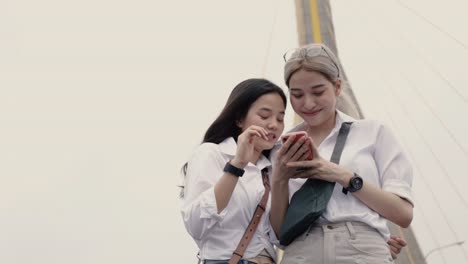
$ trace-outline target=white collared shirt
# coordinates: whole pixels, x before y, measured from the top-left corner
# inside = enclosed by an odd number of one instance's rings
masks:
[[[339,130],[343,122],[352,121],[353,123],[344,148],[339,165],[344,167],[360,175],[364,179],[364,184],[368,183],[406,199],[413,205],[411,189],[413,176],[410,162],[397,141],[388,127],[375,120],[356,120],[337,110],[337,115],[335,127],[325,140],[317,147],[322,158],[329,160],[334,148]],[[387,241],[391,237],[387,224],[386,219],[371,209],[350,193],[346,195],[342,193],[343,186],[336,184],[331,198],[324,213],[318,221],[322,223],[350,221],[358,221],[363,222],[378,230]],[[289,183],[289,199],[302,185],[306,179],[291,179]],[[290,131],[297,131],[304,130],[306,126],[303,122]]]
[[[235,156],[237,145],[233,138],[228,138],[219,144],[203,143],[197,148],[189,161],[185,182],[184,197],[182,201],[181,212],[186,229],[198,245],[201,259],[222,260],[230,259],[243,235],[264,192],[261,170],[272,165],[263,154],[256,164],[249,163],[245,168],[244,176],[240,177],[227,206],[222,212],[218,214],[214,190],[214,186],[224,173],[223,169],[226,163]],[[269,198],[266,210],[261,219],[256,232],[244,254],[244,258],[251,258],[257,256],[264,248],[275,258],[275,251],[272,245],[276,238],[269,222],[270,202]]]

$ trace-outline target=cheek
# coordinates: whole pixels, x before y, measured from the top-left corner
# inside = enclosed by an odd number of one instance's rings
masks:
[[[327,98],[327,103],[332,106],[336,106],[337,98],[334,96],[330,96],[332,97]]]
[[[301,100],[296,98],[291,97],[290,99],[290,103],[291,105],[294,109],[298,108],[301,104]]]
[[[327,94],[316,98],[316,102],[324,106],[327,105],[331,105],[335,103],[336,101],[336,96],[335,98],[334,94]]]
[[[285,127],[284,123],[278,127],[279,133],[282,134],[282,131],[283,133]]]
[[[250,127],[251,125],[260,126],[258,127],[266,128],[268,124],[269,123],[264,120],[260,118],[254,118],[249,121],[251,121],[250,123]]]

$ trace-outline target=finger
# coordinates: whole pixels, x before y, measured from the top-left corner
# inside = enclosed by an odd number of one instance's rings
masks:
[[[397,250],[397,249],[393,247],[393,249],[391,246],[390,251],[391,255],[393,259],[396,259],[398,254],[399,254],[399,250]]]
[[[248,128],[239,135],[239,137],[244,137],[249,138],[254,134],[259,134],[257,135],[261,136],[260,132],[259,132],[252,126],[251,126]]]
[[[253,137],[258,137],[262,138],[263,137],[261,132],[254,130],[250,130],[248,133],[251,139]]]
[[[291,156],[291,154],[289,152],[291,146],[293,142],[293,139],[290,137],[286,137],[286,140],[284,136],[281,139],[282,144],[281,146],[282,154],[286,156]]]
[[[295,161],[306,160],[308,150],[309,151],[310,151],[310,147],[307,142],[305,142],[305,143],[301,145],[294,155],[291,157],[291,161]],[[304,140],[306,141],[308,140]]]
[[[307,169],[305,167],[303,171],[297,171],[292,174],[291,178],[299,179],[304,178],[310,178],[308,174],[306,173]]]
[[[392,246],[390,246],[390,250],[394,253],[398,254],[400,250],[399,248]]]
[[[317,146],[316,146],[311,137],[308,137],[308,140],[311,148],[312,154],[312,156],[314,159],[319,157],[319,154]]]
[[[297,167],[295,171],[298,173],[303,172],[312,168],[308,167]]]
[[[288,147],[286,145],[282,144],[276,154],[276,157],[279,158],[280,158],[286,155],[287,153]]]
[[[293,174],[293,178],[316,178],[318,174],[317,174],[313,168],[302,167],[302,168],[294,173]]]
[[[391,241],[387,242],[389,248],[390,246],[390,250],[392,248],[397,248],[398,246],[399,245],[394,242],[389,242]]]
[[[403,247],[407,245],[407,243],[404,239],[400,238],[397,239],[397,240],[402,247],[403,245]]]
[[[266,140],[268,140],[268,133],[265,128],[258,126],[253,125],[250,127],[249,128],[256,131],[261,135],[260,137]]]
[[[259,131],[262,133],[263,139],[268,140],[268,132],[265,128],[261,127],[259,127]]]
[[[300,161],[291,161],[286,164],[287,166],[291,168],[304,167],[310,167],[314,168],[318,167],[318,161],[314,160],[302,160]]]
[[[254,130],[250,130],[245,132],[247,132],[247,135],[248,141],[251,145],[252,144],[256,137],[261,138],[262,136],[260,132]]]
[[[288,148],[286,154],[287,152],[287,160],[298,160],[296,155],[296,159],[293,159],[293,157],[304,143],[306,139],[305,138],[301,138],[295,142],[293,141],[295,140],[294,137],[289,137],[286,141],[284,145],[289,147]],[[300,157],[300,154],[299,155]]]
[[[405,241],[403,238],[396,236],[391,236],[389,241],[393,240],[394,241],[397,243],[398,243],[398,245],[403,247],[407,245],[406,239]]]
[[[395,247],[399,245],[400,244],[396,241],[391,239],[388,241],[387,240],[387,244],[390,246]]]

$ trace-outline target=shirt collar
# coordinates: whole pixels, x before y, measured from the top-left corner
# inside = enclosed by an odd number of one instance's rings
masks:
[[[231,157],[234,157],[236,153],[237,148],[237,144],[233,137],[230,137],[219,143],[219,147],[221,152]],[[256,166],[260,169],[262,169],[266,167],[271,166],[271,161],[262,154],[257,162]]]
[[[351,122],[355,120],[355,119],[338,110],[336,110],[337,115],[336,116],[335,126],[333,130],[338,130],[340,129],[343,122]]]
[[[355,120],[355,119],[350,116],[349,116],[338,110],[336,110],[336,114],[335,125],[334,127],[329,134],[323,141],[323,142],[327,141],[331,138],[334,137],[339,134],[339,130],[340,130],[343,123],[346,122],[351,122]],[[318,146],[319,148],[321,147],[319,146]]]

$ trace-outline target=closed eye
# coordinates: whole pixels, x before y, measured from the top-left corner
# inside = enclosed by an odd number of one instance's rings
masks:
[[[304,95],[302,94],[291,94],[291,96],[293,96],[295,98],[300,98]]]

